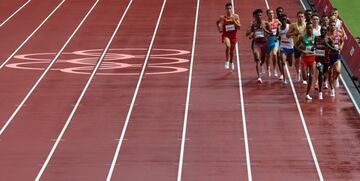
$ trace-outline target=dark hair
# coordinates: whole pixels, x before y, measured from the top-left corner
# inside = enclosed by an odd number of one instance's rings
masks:
[[[281,6],[280,6],[276,8],[276,11],[279,11],[280,9],[284,10],[285,9]]]
[[[320,16],[316,13],[311,16],[313,18],[314,17],[318,17]]]
[[[306,23],[306,26],[314,24],[310,21]]]
[[[337,8],[333,8],[333,11],[338,11],[338,9]]]
[[[232,6],[232,3],[229,2],[225,4],[225,7]]]
[[[280,21],[281,20],[287,19],[288,16],[285,14],[281,14],[283,15],[280,15],[279,19],[280,17]]]
[[[298,10],[297,15],[304,14],[304,12],[303,11],[299,11]]]
[[[269,13],[270,11],[274,11],[270,8],[266,10],[266,13]]]
[[[312,14],[312,10],[308,9],[304,11],[306,12],[305,13],[311,12]]]
[[[255,9],[257,10],[253,11],[253,16],[257,15],[263,12],[261,9]]]

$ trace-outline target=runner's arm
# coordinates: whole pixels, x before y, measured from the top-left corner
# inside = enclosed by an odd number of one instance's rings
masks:
[[[234,21],[237,29],[240,29],[241,25],[240,23],[240,19],[238,15],[236,14],[234,14],[234,18],[235,16]]]
[[[216,21],[216,25],[218,29],[218,30],[221,34],[222,32],[221,22],[223,21],[223,16],[219,16],[221,17]]]

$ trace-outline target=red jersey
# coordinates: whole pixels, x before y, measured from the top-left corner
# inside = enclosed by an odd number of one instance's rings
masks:
[[[231,18],[229,18],[225,16],[224,20],[223,21],[223,35],[222,35],[224,39],[226,37],[230,39],[230,41],[236,41],[237,39],[237,30],[236,25],[233,19]]]

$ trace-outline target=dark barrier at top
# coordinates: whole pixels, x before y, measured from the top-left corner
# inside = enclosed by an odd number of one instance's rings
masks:
[[[353,35],[350,32],[344,21],[343,25],[346,34],[348,38],[345,41],[344,47],[341,53],[352,74],[360,78],[360,47],[357,42]],[[322,15],[324,14],[329,15],[333,9],[333,5],[331,4],[330,0],[312,0],[313,3],[319,14]]]

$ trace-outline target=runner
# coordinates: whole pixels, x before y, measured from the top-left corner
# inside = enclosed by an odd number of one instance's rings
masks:
[[[322,14],[321,21],[320,22],[321,26],[325,26],[327,29],[329,25],[329,17],[328,16],[324,14],[323,16]]]
[[[272,9],[268,9],[267,12],[268,20],[266,24],[267,24],[267,29],[269,33],[267,45],[268,49],[267,52],[268,56],[267,56],[266,60],[268,75],[270,78],[271,74],[270,64],[272,61],[274,73],[274,76],[278,76],[277,73],[276,67],[278,58],[278,50],[279,46],[278,35],[278,28],[281,24],[279,20],[274,18],[274,12]]]
[[[307,82],[306,98],[307,100],[311,100],[312,98],[309,94],[312,84],[312,79],[314,74],[315,66],[316,63],[315,60],[314,46],[315,38],[313,31],[312,23],[308,22],[306,25],[306,30],[304,35],[300,37],[295,46],[298,50],[302,52],[302,57],[301,55],[302,60],[302,64],[304,69],[309,68],[309,74]]]
[[[234,52],[235,47],[237,40],[237,30],[240,29],[240,20],[238,15],[233,13],[232,8],[232,4],[228,2],[225,6],[226,11],[226,15],[222,15],[216,23],[219,32],[222,33],[222,41],[225,45],[226,47],[225,53],[226,57],[225,64],[225,69],[229,69],[231,64],[231,68],[233,71],[235,67],[233,62]]]
[[[323,100],[322,87],[323,82],[325,81],[324,78],[325,74],[328,72],[330,65],[330,63],[328,55],[328,44],[326,41],[327,27],[325,26],[324,25],[321,29],[321,36],[316,37],[315,40],[315,44],[316,60],[317,64],[316,65],[317,68],[319,73],[318,76],[319,89],[318,90],[318,98],[319,100]]]
[[[258,78],[257,81],[258,83],[262,83],[262,81],[260,71],[260,63],[263,63],[266,57],[267,45],[267,38],[265,37],[266,27],[266,23],[262,18],[262,10],[260,9],[256,9],[253,13],[254,20],[251,25],[249,29],[247,30],[246,35],[247,36],[253,39],[252,46],[252,48],[256,65],[256,70]]]
[[[297,22],[291,24],[290,29],[288,35],[293,37],[293,41],[295,45],[296,44],[300,36],[304,34],[306,25],[305,20],[304,12],[300,11],[297,14]],[[301,78],[300,76],[300,72],[302,73],[303,81],[304,79],[303,83],[307,83],[306,81],[307,77],[304,70],[303,71],[301,66],[300,68],[300,63],[301,51],[300,51],[295,48],[294,49],[295,65],[296,77],[296,81],[300,82]]]
[[[319,14],[313,14],[312,17],[311,22],[312,20],[313,28],[313,33],[314,33],[316,37],[321,36],[321,32],[320,19],[318,15]],[[319,79],[315,79],[314,82],[314,86],[315,90],[318,90],[319,89],[318,80]],[[319,73],[317,68],[316,70],[315,68],[314,75],[315,78],[318,77]]]
[[[327,34],[329,42],[329,49],[330,47],[329,55],[331,68],[330,66],[330,72],[329,81],[331,89],[330,92],[330,96],[335,96],[335,88],[334,84],[340,73],[341,69],[341,57],[340,52],[342,49],[344,45],[344,35],[341,31],[336,28],[336,22],[334,21],[330,21],[329,26],[329,31]]]
[[[279,31],[280,41],[280,52],[281,56],[280,60],[279,65],[280,72],[281,74],[279,78],[281,80],[283,80],[284,84],[287,84],[286,75],[284,71],[284,67],[287,61],[288,61],[289,66],[292,66],[292,63],[294,59],[294,51],[293,47],[294,47],[292,36],[289,36],[288,31],[289,33],[290,26],[291,25],[287,23],[288,19],[286,14],[282,14],[280,18],[281,24],[278,31]]]
[[[305,11],[305,22],[307,23],[311,21],[312,13],[312,11],[308,9],[308,10]]]

